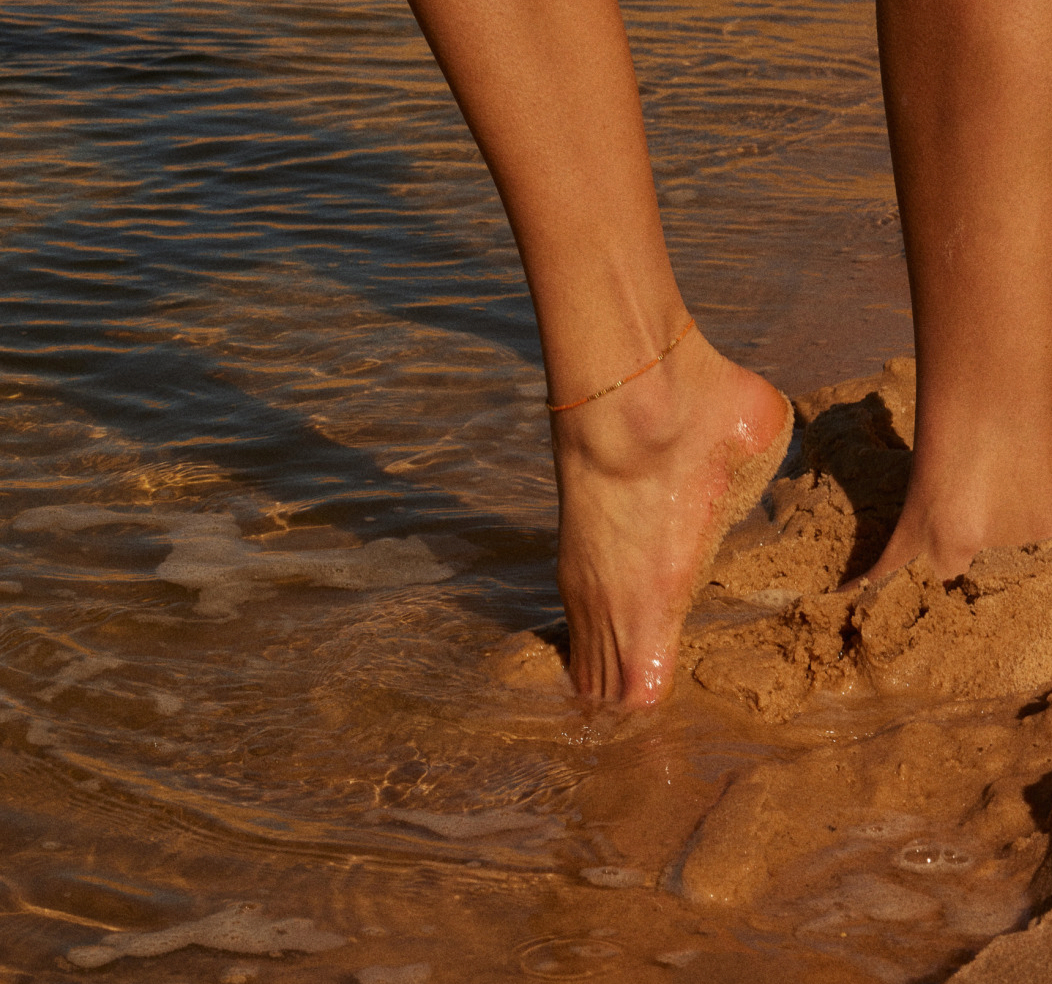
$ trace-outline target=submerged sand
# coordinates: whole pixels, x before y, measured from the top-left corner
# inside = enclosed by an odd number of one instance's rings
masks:
[[[1046,697],[1052,688],[1052,542],[981,552],[965,575],[943,584],[920,559],[877,583],[835,591],[874,562],[901,508],[909,471],[913,436],[914,362],[899,357],[875,377],[851,381],[795,399],[797,427],[789,458],[754,514],[731,533],[716,559],[710,582],[683,632],[678,699],[717,700],[783,737],[791,753],[736,775],[678,857],[669,859],[661,884],[703,908],[747,909],[792,918],[795,932],[825,951],[865,927],[924,923],[977,942],[997,938],[952,977],[963,984],[1047,981],[1052,931],[1040,914],[1052,905],[1052,862],[1046,858],[1052,797],[1052,717]],[[557,626],[518,636],[492,660],[497,674],[509,685],[565,689]]]

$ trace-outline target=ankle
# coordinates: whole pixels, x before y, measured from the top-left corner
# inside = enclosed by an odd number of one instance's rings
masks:
[[[691,331],[668,357],[644,374],[598,399],[552,415],[552,431],[557,455],[579,456],[605,470],[620,472],[640,458],[664,453],[674,448],[698,417],[698,402],[702,393],[709,399],[719,399],[718,379],[722,360],[697,331]]]

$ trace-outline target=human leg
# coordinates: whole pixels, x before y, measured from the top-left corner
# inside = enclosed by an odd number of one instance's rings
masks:
[[[558,406],[595,392],[648,362],[679,334],[689,319],[671,268],[659,217],[632,63],[617,0],[550,0],[527,4],[501,4],[486,0],[410,0],[491,171],[514,231],[536,310],[551,401]],[[720,357],[697,332],[692,332],[656,367],[599,400],[551,416],[560,502],[559,582],[571,633],[571,670],[580,691],[642,705],[658,698],[668,687],[697,566],[710,551],[726,502],[745,492],[736,479],[741,463],[760,458],[784,428],[785,405],[769,384]]]
[[[980,548],[1052,538],[1052,6],[1045,0],[877,0],[886,107],[912,294],[918,369],[917,412],[913,466],[904,509],[888,545],[868,576],[878,578],[923,553],[941,577],[962,573]]]

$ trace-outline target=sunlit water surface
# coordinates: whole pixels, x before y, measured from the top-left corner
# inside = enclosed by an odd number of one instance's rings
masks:
[[[0,978],[80,980],[89,965],[100,980],[425,981],[571,980],[800,980],[906,979],[942,966],[955,946],[897,924],[892,943],[798,939],[791,919],[700,913],[658,883],[730,776],[755,761],[793,754],[782,739],[689,699],[634,722],[592,715],[571,700],[511,692],[495,683],[484,654],[510,632],[555,618],[555,501],[538,345],[515,249],[488,177],[405,6],[391,2],[21,2],[0,10],[0,440],[2,447],[0,745]],[[626,3],[670,247],[688,303],[717,347],[794,392],[869,371],[910,346],[906,288],[882,116],[872,10],[864,1]]]

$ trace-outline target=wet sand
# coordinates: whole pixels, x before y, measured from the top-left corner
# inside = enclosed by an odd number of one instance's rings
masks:
[[[930,926],[932,937],[996,938],[951,978],[964,984],[1046,981],[1051,931],[1039,914],[1052,904],[1052,863],[1046,857],[1052,797],[1052,620],[1052,542],[983,551],[964,575],[944,585],[919,560],[878,582],[840,593],[835,588],[869,568],[894,522],[905,492],[913,435],[914,362],[897,357],[875,376],[845,382],[796,398],[797,428],[789,457],[758,508],[726,540],[683,635],[676,699],[723,707],[764,728],[787,752],[736,774],[661,878],[661,884],[703,911],[751,911],[773,921],[792,919],[797,939],[810,939],[821,953],[879,924],[886,932],[887,979],[892,979],[896,925]],[[513,685],[562,686],[558,628],[552,627],[521,638],[495,658],[496,671]],[[865,966],[882,977],[879,946]]]

